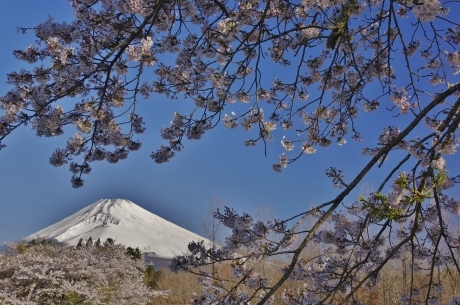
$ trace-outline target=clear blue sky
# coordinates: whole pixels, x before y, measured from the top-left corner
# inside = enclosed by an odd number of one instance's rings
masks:
[[[184,101],[169,102],[163,95],[144,102],[143,106],[149,114],[144,113],[148,130],[141,138],[143,146],[140,151],[132,153],[129,158],[115,165],[106,162],[94,164],[92,173],[85,176],[85,187],[73,190],[70,183],[71,174],[66,166],[55,168],[50,165],[48,160],[54,148],[63,147],[71,133],[57,138],[39,138],[28,126],[16,131],[4,142],[9,146],[0,152],[0,242],[17,240],[54,223],[101,198],[125,198],[166,219],[201,235],[200,220],[215,198],[239,211],[253,212],[260,206],[271,205],[277,218],[283,218],[302,212],[309,206],[331,199],[338,190],[332,189],[331,184],[324,174],[326,168],[334,166],[344,169],[346,177],[353,177],[370,158],[362,158],[361,150],[367,143],[356,144],[347,138],[349,144],[342,146],[335,145],[327,150],[318,149],[318,154],[305,156],[281,174],[274,173],[270,165],[275,163],[281,150],[278,139],[268,147],[268,158],[263,155],[263,147],[246,148],[242,142],[250,136],[241,129],[229,130],[221,126],[207,133],[201,141],[185,142],[185,149],[168,163],[160,165],[155,164],[148,155],[165,142],[159,136],[159,127],[168,125],[174,110],[179,109]],[[16,27],[33,27],[50,15],[59,20],[70,20],[73,14],[67,1],[43,0],[4,1],[0,13],[1,60],[0,71],[0,95],[5,94],[10,87],[6,83],[6,74],[21,67],[22,63],[14,59],[12,53],[13,49],[22,49],[33,42],[34,36],[17,34]],[[378,112],[357,123],[366,126],[366,139],[374,143],[382,129],[375,124],[369,124],[378,120]],[[373,184],[369,181],[367,187],[371,188]],[[380,174],[377,168],[373,174]]]

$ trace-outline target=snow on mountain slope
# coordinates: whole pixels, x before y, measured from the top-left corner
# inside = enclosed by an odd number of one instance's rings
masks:
[[[204,238],[178,226],[152,213],[125,199],[102,199],[66,218],[52,225],[26,237],[22,240],[28,241],[38,237],[48,239],[67,244],[76,245],[81,238],[85,241],[91,236],[94,242],[98,237],[102,242],[109,238],[113,238],[115,242],[126,246],[137,247],[143,252],[148,252],[158,258],[169,258],[186,253],[188,244],[192,241],[205,240]]]

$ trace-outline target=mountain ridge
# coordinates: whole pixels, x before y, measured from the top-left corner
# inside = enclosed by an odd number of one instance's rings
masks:
[[[100,238],[102,242],[111,237],[117,243],[134,248],[138,247],[142,253],[147,253],[151,257],[168,259],[188,252],[188,242],[206,239],[158,216],[148,211],[129,200],[125,199],[113,198],[115,199],[102,199],[53,224],[22,239],[22,241],[29,241],[38,237],[51,240],[60,244],[76,245],[80,239],[86,240],[90,237],[94,240]]]

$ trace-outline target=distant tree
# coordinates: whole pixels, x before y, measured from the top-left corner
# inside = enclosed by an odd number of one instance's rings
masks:
[[[46,245],[50,245],[52,244],[50,240],[43,239],[43,238],[38,237],[33,239],[26,244],[27,243],[21,243],[17,245],[17,250],[20,254],[21,253],[25,252],[28,248],[39,245],[45,246]]]
[[[106,238],[108,239],[104,242],[104,246],[114,245],[115,243],[114,239],[110,238]]]
[[[204,232],[204,236],[212,243],[209,246],[212,248],[219,247],[219,244],[222,243],[221,237],[223,232],[221,232],[223,227],[219,221],[214,217],[214,213],[216,209],[224,207],[223,203],[216,197],[213,197],[212,201],[211,206],[207,208],[204,215],[201,215],[201,228]],[[217,271],[213,263],[211,273],[214,277]]]
[[[51,240],[47,240],[43,238],[38,237],[33,239],[29,242],[28,241],[27,247],[30,247],[38,245],[50,245],[52,244]]]
[[[142,257],[142,255],[138,247],[135,248],[137,249],[134,249],[130,247],[128,247],[126,252],[128,256],[135,260],[140,260]]]
[[[334,142],[343,145],[348,141],[367,142],[363,154],[370,160],[349,178],[340,168],[328,167],[326,174],[341,192],[315,207],[306,209],[286,220],[255,222],[251,216],[228,209],[215,215],[233,231],[223,248],[204,250],[203,244],[191,244],[192,256],[176,260],[178,269],[210,262],[231,261],[236,278],[231,288],[224,289],[206,275],[203,281],[210,289],[204,299],[197,296],[195,303],[242,303],[252,301],[267,303],[288,278],[316,278],[316,285],[299,291],[286,291],[283,298],[287,304],[353,301],[355,291],[378,280],[383,267],[404,252],[411,267],[411,275],[419,268],[426,270],[430,282],[420,285],[410,282],[401,302],[412,304],[416,298],[431,304],[439,303],[442,287],[437,281],[438,266],[448,265],[460,272],[458,256],[460,241],[445,220],[448,214],[460,214],[460,202],[451,196],[460,179],[447,163],[448,155],[458,154],[460,116],[460,52],[459,1],[421,0],[302,0],[230,1],[212,0],[72,0],[76,20],[59,23],[49,19],[33,28],[37,42],[14,53],[17,58],[34,66],[7,75],[12,88],[0,100],[0,142],[20,126],[30,124],[39,136],[51,137],[63,134],[65,125],[73,125],[78,131],[63,148],[55,150],[49,160],[53,166],[69,164],[74,188],[83,186],[82,175],[91,172],[90,162],[105,160],[114,164],[142,146],[134,136],[144,131],[144,119],[136,106],[139,99],[162,93],[170,99],[185,99],[192,102],[192,111],[180,109],[172,115],[171,125],[160,129],[162,137],[168,142],[150,155],[156,163],[167,162],[184,147],[185,139],[197,140],[220,122],[232,129],[241,126],[245,131],[255,130],[244,145],[266,144],[277,138],[284,151],[272,168],[279,172],[306,154],[320,153]],[[291,255],[283,276],[269,283],[248,269],[248,263],[278,255]],[[348,196],[378,167],[383,179],[374,182],[377,191],[356,198]],[[316,241],[327,246],[314,261],[300,260],[302,251]],[[239,289],[242,285],[251,286],[254,293],[245,295]],[[267,240],[268,232],[280,234],[276,240]],[[289,247],[297,236],[303,236],[293,249]],[[307,230],[300,229],[305,219],[310,225]],[[369,117],[368,112],[377,112],[379,119]],[[377,140],[372,134],[373,129],[381,131]],[[241,247],[247,247],[246,256],[240,254]]]
[[[143,270],[144,276],[143,281],[145,285],[146,285],[152,289],[154,289],[158,288],[158,284],[161,279],[164,275],[164,272],[161,270],[155,270],[154,266],[153,265],[149,265]]]
[[[127,254],[124,246],[108,244],[102,247],[90,245],[78,247],[64,246],[56,246],[41,242],[28,245],[25,251],[18,251],[21,245],[10,245],[5,253],[0,254],[0,304],[100,304],[145,304],[154,297],[163,294],[152,290],[144,284],[144,274],[140,271],[146,268],[142,260],[134,260]]]

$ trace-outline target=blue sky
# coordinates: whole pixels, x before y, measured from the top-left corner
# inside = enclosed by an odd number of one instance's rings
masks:
[[[239,211],[253,212],[261,207],[271,205],[277,218],[284,218],[301,212],[310,206],[331,199],[339,190],[333,188],[323,172],[330,166],[335,166],[344,170],[346,177],[352,178],[370,158],[361,156],[361,149],[367,145],[372,146],[382,129],[375,123],[379,121],[379,113],[370,114],[358,122],[365,130],[366,140],[372,141],[356,144],[347,139],[349,144],[318,150],[317,154],[305,156],[280,174],[273,171],[270,165],[276,162],[280,151],[279,138],[268,146],[268,157],[264,156],[263,147],[247,148],[242,143],[250,136],[241,129],[229,130],[221,126],[207,133],[202,140],[185,143],[185,149],[168,163],[160,165],[154,163],[149,154],[165,142],[159,137],[159,127],[168,125],[175,110],[180,109],[186,101],[168,101],[164,96],[156,96],[142,105],[148,130],[139,138],[143,143],[142,149],[116,165],[105,162],[92,165],[92,173],[85,176],[85,187],[73,190],[70,183],[71,174],[66,166],[56,168],[51,166],[48,160],[54,148],[63,147],[71,134],[67,133],[57,138],[38,138],[29,126],[16,130],[5,142],[8,147],[0,152],[0,242],[17,240],[54,223],[88,205],[102,198],[125,198],[162,217],[196,233],[202,234],[201,218],[211,206],[214,198]],[[0,14],[0,35],[2,43],[0,73],[0,95],[5,94],[10,87],[6,83],[6,74],[21,67],[22,63],[13,59],[12,50],[24,48],[33,42],[34,36],[17,34],[16,27],[33,27],[50,15],[59,20],[70,20],[73,14],[67,1],[39,0],[17,0],[3,2]],[[372,173],[373,179],[383,174],[376,168]],[[374,187],[370,181],[361,188],[368,189]]]

